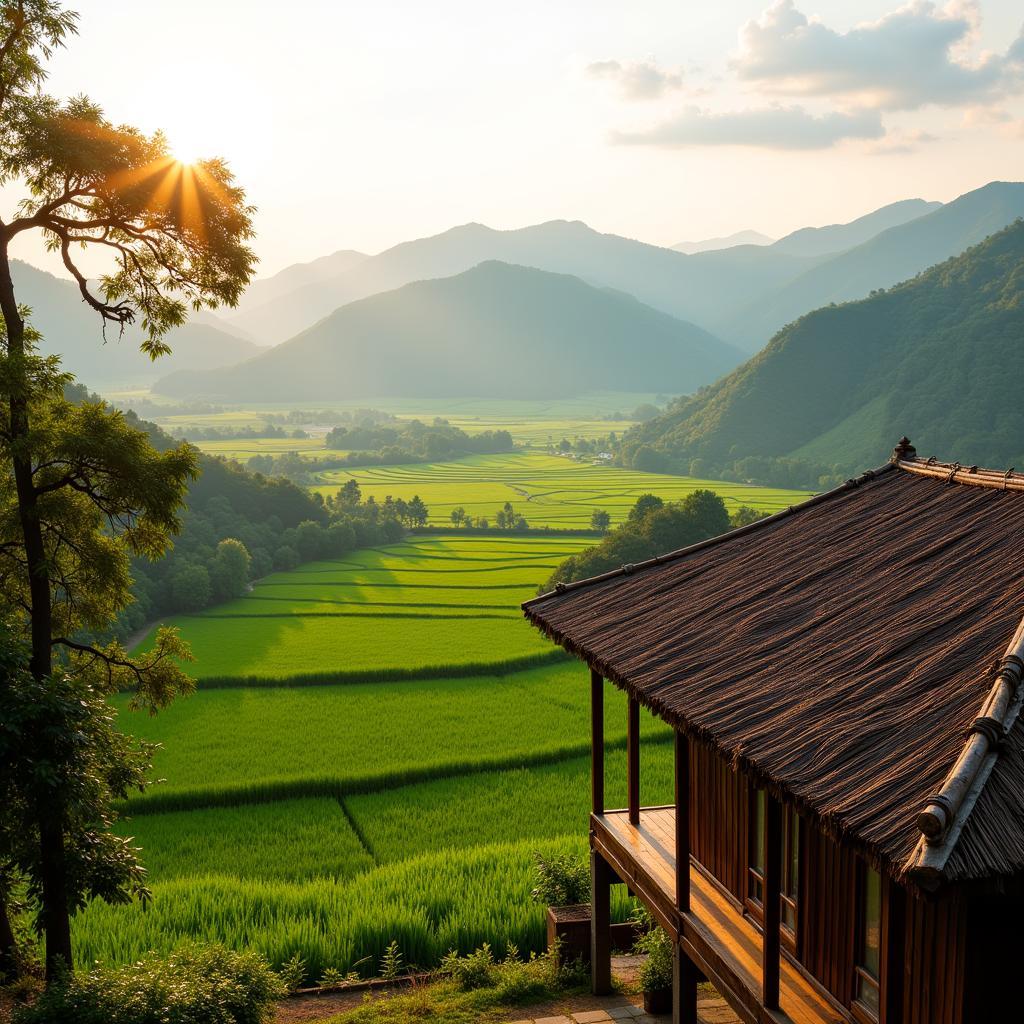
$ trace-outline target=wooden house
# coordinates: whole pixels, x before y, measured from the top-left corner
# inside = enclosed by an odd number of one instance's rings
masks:
[[[676,943],[674,1017],[695,1022],[697,981],[709,979],[744,1021],[853,1022],[857,1024],[969,1024],[1022,1019],[1017,982],[1024,925],[1024,724],[1018,718],[1024,686],[1024,475],[920,459],[904,438],[887,465],[746,528],[588,580],[566,584],[524,605],[527,618],[590,666],[592,695],[592,968],[595,993],[610,988],[609,889],[622,882],[649,908]],[[645,808],[640,786],[640,705],[674,726],[675,804]],[[628,808],[604,808],[604,680],[627,691]]]

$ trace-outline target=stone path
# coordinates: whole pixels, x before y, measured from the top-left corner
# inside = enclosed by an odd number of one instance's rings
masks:
[[[587,997],[586,1002],[587,1008],[576,1011],[569,1009],[567,1013],[539,1017],[521,1018],[508,1024],[604,1024],[619,1021],[623,1024],[665,1024],[669,1019],[669,1015],[657,1016],[645,1013],[642,1006],[636,1005],[621,996]],[[698,1020],[703,1024],[739,1024],[739,1020],[721,997],[714,997],[698,999]]]

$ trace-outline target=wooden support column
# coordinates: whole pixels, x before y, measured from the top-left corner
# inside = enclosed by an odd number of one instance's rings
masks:
[[[627,708],[627,777],[628,811],[629,822],[634,826],[639,825],[640,817],[640,763],[639,704],[635,697],[629,696]]]
[[[673,981],[672,1024],[698,1024],[697,1001],[699,976],[696,968],[677,942],[673,955]]]
[[[763,937],[762,990],[764,1006],[769,1009],[779,1009],[780,975],[781,876],[782,872],[782,805],[770,794],[766,793],[765,806],[765,840],[764,861],[765,867],[763,905]]]
[[[675,734],[675,761],[674,772],[675,786],[676,906],[680,911],[687,912],[690,908],[690,840],[689,827],[690,763],[688,738],[678,730]]]
[[[605,995],[612,993],[611,968],[611,938],[610,895],[613,874],[609,866],[598,852],[591,851],[591,908],[592,912],[591,951],[592,991],[594,995]]]
[[[592,784],[592,812],[596,815],[602,815],[605,809],[604,804],[604,679],[598,672],[591,670],[591,718],[592,752],[591,778]]]
[[[883,874],[883,902],[881,944],[882,959],[881,964],[880,989],[882,1002],[880,1024],[902,1024],[904,1017],[903,1013],[906,909],[906,889]]]

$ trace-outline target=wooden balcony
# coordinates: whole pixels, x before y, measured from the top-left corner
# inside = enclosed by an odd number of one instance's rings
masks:
[[[631,824],[626,810],[591,815],[591,842],[594,850],[614,872],[647,905],[692,963],[714,986],[747,1024],[784,1024],[846,1024],[851,1019],[813,983],[783,954],[779,974],[779,1009],[766,1009],[762,995],[762,932],[742,910],[694,861],[690,865],[690,911],[681,913],[676,906],[675,806],[640,809],[638,826]]]

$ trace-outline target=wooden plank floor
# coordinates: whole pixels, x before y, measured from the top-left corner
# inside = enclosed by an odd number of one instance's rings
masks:
[[[695,934],[695,944],[703,935],[707,944],[707,961],[717,958],[728,960],[722,975],[738,982],[760,1003],[762,942],[760,932],[700,869],[691,866],[691,912],[685,920]],[[638,865],[661,889],[667,903],[675,904],[675,808],[667,807],[642,809],[639,827],[630,825],[626,811],[606,812],[600,819],[612,839],[626,857]],[[849,1019],[824,998],[784,956],[781,971],[781,996],[782,1014],[760,1011],[764,1020],[793,1021],[797,1024],[841,1024]]]

